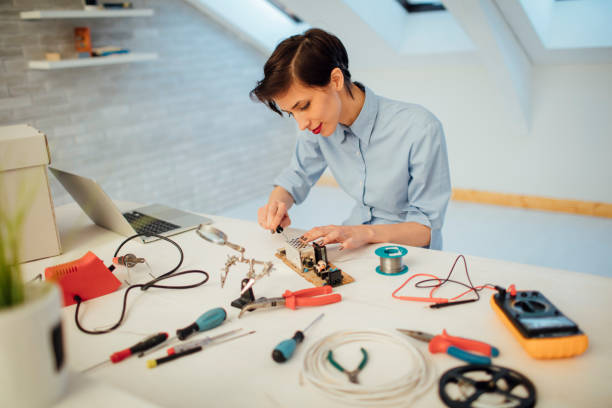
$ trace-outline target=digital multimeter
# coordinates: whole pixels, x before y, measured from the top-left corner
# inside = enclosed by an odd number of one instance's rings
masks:
[[[498,315],[531,357],[542,359],[548,359],[570,357],[583,353],[588,346],[588,338],[575,323],[564,315],[543,295],[537,291],[509,291],[501,290],[491,298],[491,305]]]

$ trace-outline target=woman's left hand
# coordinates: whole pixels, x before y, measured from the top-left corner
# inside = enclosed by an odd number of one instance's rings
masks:
[[[335,243],[340,243],[341,245],[340,249],[352,249],[360,247],[371,242],[373,237],[373,232],[368,225],[345,226],[329,225],[325,226],[316,227],[303,234],[302,239],[308,242],[323,238],[322,239],[322,244],[325,245]]]

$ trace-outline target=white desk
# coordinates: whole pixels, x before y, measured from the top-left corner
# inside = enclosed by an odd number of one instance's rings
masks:
[[[490,291],[484,290],[480,302],[436,310],[427,308],[424,303],[400,301],[392,298],[391,293],[413,273],[431,273],[444,278],[457,254],[413,248],[403,260],[411,268],[407,274],[393,277],[381,276],[373,271],[379,263],[372,246],[353,251],[328,251],[330,260],[355,278],[354,283],[334,289],[343,295],[342,302],[322,307],[252,312],[237,320],[238,310],[229,303],[238,296],[240,282],[247,270],[246,263],[232,268],[224,289],[220,287],[220,271],[228,254],[236,254],[229,248],[208,243],[191,231],[174,237],[186,253],[182,270],[202,268],[211,274],[209,282],[196,289],[131,291],[127,316],[121,328],[109,334],[93,336],[79,332],[74,323],[75,305],[64,308],[64,329],[68,361],[73,377],[76,372],[108,358],[111,353],[131,345],[151,333],[165,331],[170,333],[189,324],[203,312],[214,307],[225,307],[229,321],[208,333],[215,334],[239,327],[256,330],[255,334],[220,345],[152,369],[147,369],[144,360],[133,357],[115,365],[108,364],[88,374],[88,379],[101,385],[97,387],[75,386],[60,406],[68,406],[77,391],[80,399],[89,394],[105,405],[126,400],[126,393],[136,400],[169,407],[318,406],[346,406],[330,400],[308,383],[300,385],[300,374],[304,353],[313,342],[338,330],[409,328],[438,334],[445,327],[450,334],[485,341],[499,348],[502,354],[494,360],[494,364],[514,369],[529,377],[538,390],[538,407],[608,407],[612,400],[612,347],[609,312],[612,307],[612,279],[590,275],[467,256],[471,278],[474,284],[493,283],[506,287],[514,282],[519,290],[540,290],[589,336],[590,346],[584,354],[575,358],[543,361],[530,358],[497,317],[489,304]],[[263,230],[254,223],[213,216],[214,226],[227,234],[229,241],[246,247],[246,257],[275,261],[275,271],[254,285],[255,296],[279,297],[285,289],[298,290],[312,286],[274,256],[276,249],[282,246],[282,237]],[[77,259],[90,249],[108,265],[116,247],[125,238],[94,225],[74,203],[56,209],[63,250],[63,255],[23,265],[26,276],[42,273],[45,267]],[[119,315],[124,288],[116,292],[84,303],[79,318],[88,329],[115,322]],[[134,242],[124,248],[147,259],[157,273],[169,270],[177,261],[177,251],[165,241],[145,244]],[[323,311],[326,316],[311,329],[291,360],[281,365],[274,362],[270,356],[275,345],[306,325]],[[387,370],[380,362],[395,359],[383,352],[373,355],[359,378],[364,382],[375,380]],[[462,362],[444,354],[429,355],[425,343],[413,342],[437,368],[438,375]],[[419,407],[443,406],[437,395],[437,378],[435,384],[412,406]],[[417,296],[427,296],[427,290],[406,289]],[[99,399],[103,389],[110,389],[105,401]],[[449,288],[440,294],[458,293],[461,289]],[[459,268],[454,276],[463,280],[463,268]],[[359,361],[344,364],[350,369]]]

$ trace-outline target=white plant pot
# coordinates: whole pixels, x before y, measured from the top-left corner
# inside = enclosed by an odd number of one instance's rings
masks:
[[[61,292],[57,285],[46,282],[40,282],[26,286],[25,302],[18,306],[0,310],[0,407],[49,407],[64,393],[67,373],[63,341],[63,331],[61,323]]]

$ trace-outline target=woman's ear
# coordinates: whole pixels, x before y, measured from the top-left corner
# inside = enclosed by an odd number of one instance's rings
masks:
[[[344,87],[344,76],[341,70],[337,67],[331,71],[330,76],[330,83],[335,90],[337,91],[341,91]]]

